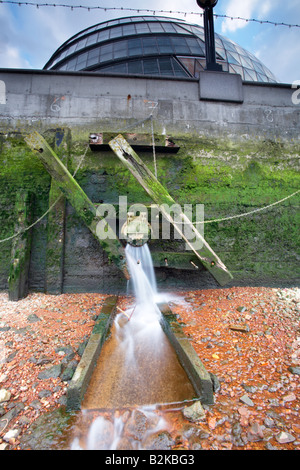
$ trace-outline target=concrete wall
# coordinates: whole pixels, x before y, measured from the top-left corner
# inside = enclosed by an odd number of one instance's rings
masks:
[[[145,119],[151,112],[157,121],[156,125],[161,131],[190,133],[193,129],[198,135],[228,135],[232,138],[243,136],[250,137],[264,136],[299,140],[299,106],[293,104],[292,97],[295,90],[289,85],[242,83],[239,76],[225,73],[220,75],[213,72],[204,72],[199,80],[138,78],[103,76],[97,74],[35,71],[0,70],[0,79],[5,85],[5,99],[3,91],[0,107],[1,123],[4,128],[15,128],[20,125],[34,126],[38,124],[44,126],[78,126],[82,128],[88,126],[90,130],[101,121],[101,125],[107,123],[107,127],[111,130],[125,121]]]
[[[73,171],[86,149],[89,133],[107,131],[113,134],[128,131],[151,133],[150,121],[142,122],[152,114],[155,133],[171,135],[180,147],[178,155],[157,154],[158,177],[178,203],[205,204],[205,219],[213,219],[250,211],[281,199],[299,189],[300,106],[292,99],[295,91],[290,85],[242,83],[240,76],[207,72],[201,74],[200,81],[196,80],[104,76],[96,74],[1,69],[0,74],[0,135],[1,139],[0,196],[0,239],[13,234],[15,217],[14,208],[15,195],[21,189],[32,191],[36,197],[34,220],[48,208],[51,179],[43,167],[32,154],[24,142],[23,136],[32,130],[39,130]],[[295,196],[270,210],[249,217],[205,225],[205,237],[233,274],[235,284],[266,284],[270,285],[298,283],[299,213],[299,197]],[[63,254],[55,271],[60,277],[63,291],[84,290],[118,292],[127,287],[117,268],[110,264],[97,243],[75,214],[73,208],[67,203],[63,218],[64,222]],[[119,195],[127,195],[129,204],[136,202],[151,203],[148,197],[112,152],[93,152],[89,149],[76,178],[95,204],[103,201],[117,204]],[[29,286],[31,290],[47,290],[47,268],[49,271],[49,219],[45,218],[33,231]],[[163,267],[157,269],[157,276],[162,288],[215,287],[216,283],[206,271],[171,270]],[[0,288],[6,288],[10,262],[11,244],[5,243],[0,245]],[[150,244],[151,253],[184,251],[183,245],[176,241],[157,241]],[[153,157],[151,152],[140,155],[153,170]]]

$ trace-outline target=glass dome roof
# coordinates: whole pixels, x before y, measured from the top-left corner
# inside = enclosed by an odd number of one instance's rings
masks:
[[[137,16],[116,19],[97,24],[82,31],[72,37],[59,47],[46,64],[43,70],[80,71],[101,72],[110,74],[159,76],[172,77],[195,78],[199,77],[199,72],[205,69],[206,64],[205,55],[204,28],[178,19],[156,16]],[[217,63],[222,64],[223,71],[240,74],[244,81],[271,82],[276,82],[274,75],[252,54],[244,49],[234,42],[216,33],[215,35]]]

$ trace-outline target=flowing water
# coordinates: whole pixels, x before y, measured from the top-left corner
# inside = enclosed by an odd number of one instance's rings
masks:
[[[161,327],[160,320],[162,315],[156,303],[158,297],[154,272],[150,251],[147,244],[140,247],[126,246],[126,256],[129,269],[134,297],[133,305],[117,314],[111,329],[111,334],[104,344],[83,402],[83,413],[90,416],[97,410],[108,410],[94,420],[87,433],[87,437],[84,444],[80,443],[79,437],[75,439],[72,445],[73,449],[83,448],[92,449],[98,448],[113,449],[120,447],[120,442],[124,442],[124,432],[133,426],[141,427],[141,421],[147,421],[147,435],[155,432],[167,425],[158,412],[158,404],[167,403],[175,403],[193,399],[195,392],[176,356],[175,352]],[[141,448],[141,439],[131,439],[130,447],[133,440],[135,448]]]
[[[131,280],[128,281],[128,288],[132,283],[135,296],[138,302],[142,303],[149,302],[153,304],[157,295],[157,289],[155,276],[151,254],[147,243],[139,247],[134,247],[128,244],[125,250],[127,262],[128,263],[131,276]]]

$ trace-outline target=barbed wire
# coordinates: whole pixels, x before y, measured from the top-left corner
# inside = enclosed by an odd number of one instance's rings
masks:
[[[0,0],[0,4],[7,4],[20,6],[35,6],[36,8],[45,7],[53,7],[68,8],[72,11],[78,9],[83,9],[89,11],[100,10],[105,11],[127,11],[139,13],[150,13],[155,15],[156,13],[187,15],[196,15],[202,17],[204,13],[200,12],[190,12],[171,10],[154,9],[122,7],[110,7],[98,6],[76,5],[71,5],[56,3],[48,3],[26,2],[21,2],[14,0]],[[261,20],[253,18],[236,17],[224,14],[214,14],[215,19],[216,18],[226,19],[249,22],[253,22],[261,24],[267,24],[275,26],[283,26],[291,28],[300,28],[300,25],[296,24],[291,24],[283,22],[277,22],[269,20]]]

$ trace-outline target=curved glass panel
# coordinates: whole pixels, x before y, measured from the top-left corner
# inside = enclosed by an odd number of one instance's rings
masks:
[[[172,76],[199,77],[199,71],[205,69],[205,39],[203,27],[172,18],[156,16],[141,16],[137,17],[126,17],[108,21],[87,28],[65,42],[52,56],[43,69],[75,71],[83,70],[92,71],[106,71],[110,73],[139,73],[143,75],[157,75]],[[243,80],[270,82],[276,82],[274,75],[252,54],[231,40],[215,33],[216,53],[217,62],[222,64],[223,70],[240,74]],[[134,61],[130,58],[140,58]]]
[[[103,67],[95,70],[96,71],[100,71],[105,73],[114,74],[142,75],[167,76],[187,78],[190,76],[185,69],[173,58],[164,57],[166,58],[153,58],[137,60],[133,60],[128,62],[121,62],[121,63]]]

